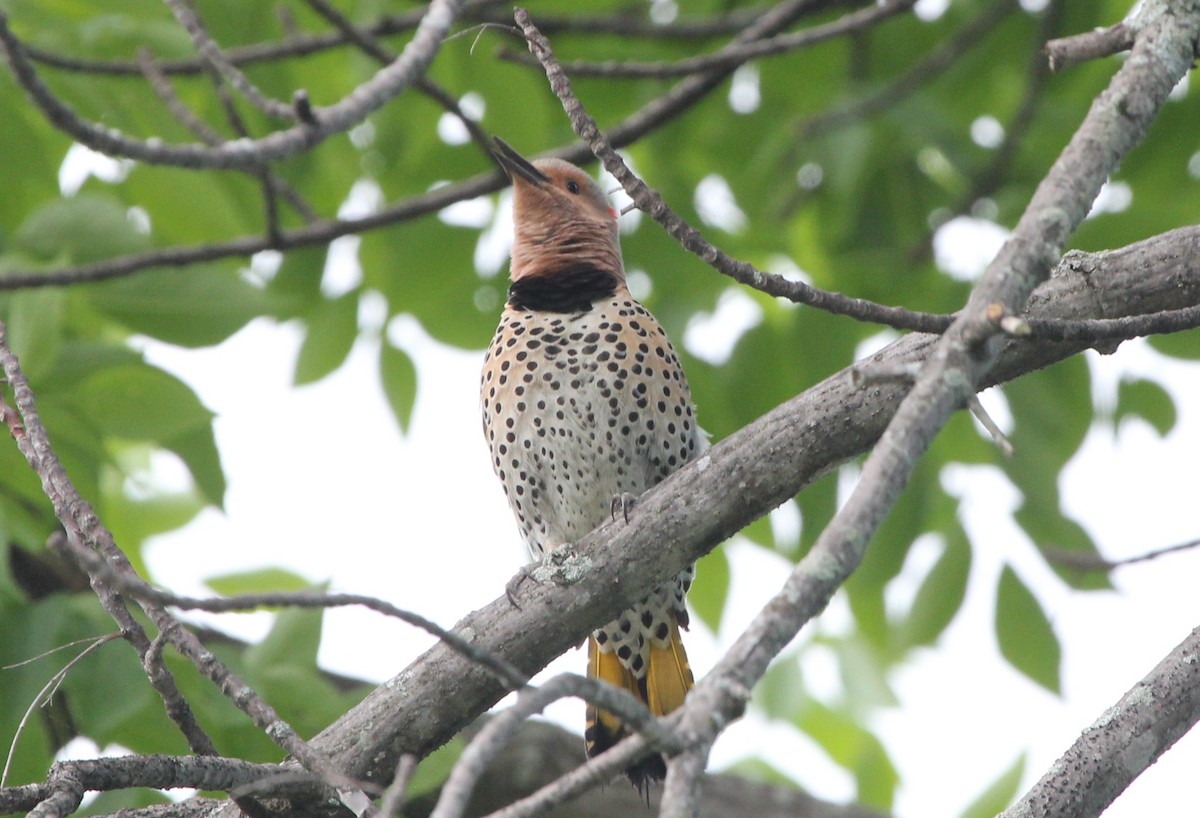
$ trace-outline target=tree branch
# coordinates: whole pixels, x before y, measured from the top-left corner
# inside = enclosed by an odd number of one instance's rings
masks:
[[[1164,556],[1194,549],[1200,547],[1200,538],[1184,542],[1153,549],[1128,557],[1117,559],[1106,558],[1098,554],[1070,551],[1050,546],[1043,546],[1039,549],[1049,562],[1067,568],[1080,571],[1099,571],[1108,572],[1121,567],[1154,560]]]
[[[8,27],[8,15],[0,11],[0,46],[15,76],[30,98],[54,126],[90,148],[112,156],[125,157],[151,163],[193,168],[252,168],[266,161],[292,156],[307,150],[332,135],[348,130],[408,88],[423,74],[438,51],[451,24],[463,4],[463,0],[434,0],[422,18],[413,37],[397,60],[381,70],[334,105],[313,109],[314,122],[301,121],[294,126],[259,139],[241,139],[213,147],[202,144],[169,145],[129,137],[118,131],[84,119],[49,90],[28,58],[23,45]]]
[[[922,59],[886,85],[842,107],[825,111],[802,121],[795,128],[795,142],[797,146],[892,107],[947,71],[966,53],[985,39],[1005,17],[1019,9],[1018,3],[1013,0],[999,0],[963,26],[949,39],[934,49]]]
[[[1136,778],[1200,720],[1200,628],[1196,628],[1149,673],[1089,727],[1031,790],[998,818],[1092,818],[1100,815]]]
[[[1123,21],[1107,28],[1063,38],[1051,40],[1045,44],[1044,51],[1051,71],[1059,72],[1084,62],[1109,56],[1130,49],[1134,42],[1134,31]]]
[[[531,51],[544,67],[552,89],[559,98],[575,130],[623,187],[639,209],[648,214],[687,250],[715,269],[738,282],[772,296],[779,297],[837,314],[888,325],[895,328],[937,333],[950,325],[952,317],[915,312],[904,308],[882,305],[818,288],[801,281],[795,281],[757,269],[751,264],[734,259],[704,239],[700,232],[675,213],[663,200],[660,194],[637,177],[601,133],[594,119],[590,117],[572,91],[570,82],[554,55],[548,41],[533,23],[525,9],[517,8],[515,16],[525,35]]]
[[[31,387],[7,341],[7,327],[0,321],[0,360],[16,409],[0,398],[0,418],[8,426],[20,451],[38,477],[66,534],[51,538],[51,546],[85,570],[102,603],[133,644],[154,687],[161,694],[167,711],[198,755],[217,755],[210,738],[202,731],[162,661],[160,639],[167,640],[271,739],[305,766],[335,788],[355,789],[358,783],[346,777],[311,748],[275,710],[160,605],[141,599],[141,608],[158,629],[159,637],[152,644],[108,579],[112,574],[136,580],[136,572],[90,505],[78,493],[54,451],[39,416]],[[58,790],[32,814],[59,815],[76,793],[74,773],[65,773]],[[97,570],[97,562],[107,563],[104,571]]]
[[[839,464],[870,449],[908,388],[902,383],[880,383],[864,389],[852,383],[852,366],[789,401],[712,448],[707,454],[640,498],[627,523],[609,523],[562,554],[581,572],[525,587],[520,609],[513,609],[504,595],[456,625],[453,631],[530,673],[579,642],[593,626],[647,592],[660,579],[676,571]],[[491,673],[440,643],[310,742],[349,775],[382,783],[391,777],[402,754],[427,755],[506,692]],[[1069,256],[1030,299],[1028,313],[1034,319],[1110,318],[1160,310],[1171,304],[1200,304],[1200,228],[1194,225],[1103,254]],[[1010,339],[985,385],[1011,379],[1077,353],[1087,344]],[[871,357],[871,366],[901,366],[928,358],[937,337],[913,333]],[[201,799],[173,806],[173,815],[196,816],[222,812],[222,802]],[[326,814],[294,800],[288,810],[293,815]],[[635,548],[636,542],[661,542],[659,550]]]
[[[127,276],[149,268],[178,267],[226,258],[247,258],[266,249],[285,250],[328,243],[336,238],[411,220],[455,203],[493,192],[508,184],[507,176],[497,170],[447,185],[394,204],[377,212],[357,219],[320,221],[296,230],[280,232],[274,239],[260,236],[243,236],[225,242],[186,247],[172,247],[75,266],[36,271],[10,271],[0,276],[0,291],[103,281]],[[613,147],[628,145],[674,119],[715,89],[733,70],[716,68],[684,79],[612,128],[607,135]],[[749,41],[776,33],[805,14],[824,6],[829,0],[786,0],[755,17],[736,42]],[[547,154],[578,163],[591,160],[594,156],[585,144],[576,142]],[[4,35],[4,17],[0,12],[0,41]]]
[[[457,624],[454,629],[530,674],[580,641],[594,626],[648,592],[657,582],[707,553],[717,544],[843,462],[871,448],[908,389],[904,384],[882,384],[863,390],[852,384],[852,367],[834,375],[717,444],[705,455],[641,497],[627,523],[608,523],[559,555],[573,570],[539,584],[524,584],[520,609],[513,609],[505,594]],[[352,775],[377,782],[387,780],[403,752],[423,756],[447,740],[505,693],[493,677],[445,646],[437,644],[312,741]],[[1030,299],[1030,315],[1039,318],[1107,317],[1157,310],[1171,303],[1200,303],[1200,227],[1189,226],[1111,253],[1087,275],[1066,264]],[[1012,379],[1078,353],[1086,344],[1010,339],[985,385]],[[913,333],[871,357],[872,366],[925,361],[937,337]],[[643,542],[658,542],[656,550],[636,547]]]
[[[685,59],[670,63],[629,61],[596,63],[583,61],[565,63],[563,67],[567,73],[577,76],[598,76],[612,78],[639,78],[658,79],[685,76],[716,68],[733,69],[754,59],[788,53],[817,45],[834,38],[864,31],[895,15],[908,10],[915,4],[915,0],[885,0],[877,4],[851,12],[837,20],[800,31],[728,46],[713,54]],[[538,65],[526,56],[502,48],[497,56],[524,64]]]

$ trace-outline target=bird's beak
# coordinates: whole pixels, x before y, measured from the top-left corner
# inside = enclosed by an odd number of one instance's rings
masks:
[[[549,178],[507,143],[498,137],[493,137],[498,149],[493,154],[514,182],[520,178],[537,187],[550,182]]]

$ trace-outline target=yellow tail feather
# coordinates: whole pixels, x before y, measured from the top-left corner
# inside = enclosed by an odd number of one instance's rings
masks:
[[[640,684],[632,672],[626,669],[614,651],[602,652],[594,637],[588,637],[588,675],[630,692],[640,701],[646,704],[653,715],[661,717],[680,707],[694,682],[676,619],[670,615],[668,636],[663,645],[649,644],[647,674]],[[625,737],[628,732],[619,718],[593,705],[588,705],[586,713],[585,745],[588,757],[595,757]],[[649,782],[662,780],[666,773],[665,761],[660,755],[653,754],[628,769],[626,773],[640,792],[649,792],[646,788]]]
[[[694,686],[694,680],[682,642],[679,627],[671,615],[669,638],[666,645],[661,647],[651,644],[649,648],[649,663],[646,683],[649,709],[656,716],[666,715],[681,706],[687,693]]]
[[[633,674],[624,667],[614,652],[602,653],[594,637],[589,635],[588,644],[589,657],[587,675],[604,681],[618,688],[628,690],[640,699],[639,689]],[[593,756],[613,745],[624,736],[621,721],[613,715],[590,704],[586,711],[586,724],[585,739],[587,755]]]

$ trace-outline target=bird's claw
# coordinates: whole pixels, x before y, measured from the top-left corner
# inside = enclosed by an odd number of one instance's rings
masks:
[[[637,501],[637,496],[627,492],[623,492],[612,497],[610,511],[611,519],[615,522],[619,509],[625,523],[629,523],[629,512],[635,505]]]
[[[522,565],[518,570],[517,574],[506,583],[505,588],[505,594],[508,600],[513,607],[519,609],[522,607],[517,600],[517,592],[521,585],[528,579],[536,581],[529,565]]]

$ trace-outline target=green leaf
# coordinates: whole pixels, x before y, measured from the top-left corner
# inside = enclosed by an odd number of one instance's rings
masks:
[[[138,276],[115,280],[89,290],[87,295],[95,307],[133,331],[184,347],[198,347],[216,344],[232,335],[257,315],[268,312],[272,302],[265,293],[246,282],[235,266],[211,264],[190,266],[186,271],[156,270],[142,272]]]
[[[207,578],[204,583],[215,592],[226,596],[287,591],[298,591],[314,588],[314,583],[298,574],[281,568],[265,568]]]
[[[1150,345],[1165,355],[1185,360],[1200,360],[1200,333],[1192,331],[1152,336],[1149,340]]]
[[[811,699],[797,721],[797,725],[816,741],[834,761],[854,774],[858,788],[857,799],[860,803],[886,810],[890,809],[899,779],[898,773],[879,739],[846,713],[826,706]]]
[[[1130,416],[1140,417],[1153,426],[1160,435],[1165,436],[1173,429],[1177,419],[1174,401],[1171,395],[1157,382],[1141,379],[1121,381],[1118,388],[1118,398],[1115,419],[1118,423]]]
[[[949,624],[963,605],[972,559],[971,547],[961,529],[956,528],[953,532],[946,534],[943,552],[921,583],[911,607],[899,628],[905,646],[932,645]]]
[[[846,702],[857,712],[874,707],[888,707],[898,705],[898,700],[887,681],[888,657],[886,650],[880,649],[860,634],[850,637],[833,639],[828,642],[835,651]]]
[[[688,595],[688,602],[704,624],[715,633],[719,630],[720,623],[730,587],[730,566],[723,547],[718,547],[700,559],[696,565],[696,579]]]
[[[805,687],[802,671],[796,653],[782,655],[773,662],[753,691],[753,700],[770,717],[791,720],[798,719],[811,700]]]
[[[415,403],[418,380],[417,369],[410,355],[405,351],[392,345],[388,340],[382,339],[380,351],[380,375],[384,393],[402,433],[407,432]]]
[[[317,381],[331,373],[341,365],[349,354],[358,335],[357,315],[358,295],[355,290],[334,299],[321,301],[305,315],[308,332],[301,346],[295,369],[293,381],[297,386]]]
[[[179,456],[188,467],[199,489],[205,500],[218,508],[222,507],[226,485],[225,477],[211,424],[204,426],[199,426],[162,442],[164,446]]]
[[[1054,693],[1061,692],[1060,668],[1061,650],[1058,638],[1040,604],[1011,567],[1006,565],[1002,571],[998,587],[995,617],[995,630],[1001,654],[1012,666],[1032,680]]]
[[[433,791],[445,782],[463,750],[465,745],[462,739],[457,736],[422,759],[409,782],[407,793],[411,799]]]
[[[323,616],[323,609],[310,609],[288,608],[276,614],[274,623],[266,638],[260,643],[247,649],[245,653],[245,659],[248,671],[263,672],[289,666],[301,669],[315,669]]]
[[[33,212],[18,229],[15,238],[17,246],[28,254],[48,262],[84,263],[144,250],[149,244],[148,237],[136,229],[128,216],[128,207],[108,194],[81,193],[73,198],[54,201]]]
[[[287,608],[276,614],[274,624],[264,641],[247,649],[243,654],[246,680],[288,720],[302,737],[314,735],[333,721],[357,700],[362,691],[347,695],[340,695],[321,673],[317,665],[317,655],[322,631],[323,609]]]
[[[0,313],[7,325],[9,346],[18,356],[24,372],[33,384],[37,384],[43,373],[51,368],[63,344],[63,329],[66,295],[65,291],[52,288],[39,288],[33,290],[19,291],[6,296],[6,303],[0,301]]]
[[[725,771],[740,778],[786,788],[798,789],[797,782],[784,772],[762,758],[743,758],[732,765]]]
[[[141,547],[149,537],[180,528],[192,520],[205,504],[195,493],[153,494],[146,497],[132,497],[126,492],[123,477],[109,482],[116,485],[106,486],[101,507],[101,516],[116,541],[129,558],[138,572],[144,575],[145,568],[141,556]]]
[[[320,285],[329,253],[325,246],[296,248],[285,254],[276,273],[267,286],[267,292],[280,306],[279,313],[281,317],[296,317],[321,300]]]
[[[79,382],[71,396],[71,403],[106,435],[121,439],[161,442],[209,425],[213,416],[201,403],[189,387],[177,378],[158,368],[139,363],[100,370]]]
[[[993,782],[963,811],[960,818],[993,818],[1007,808],[1017,794],[1024,773],[1025,755],[1021,754],[1012,765]]]
[[[1057,496],[1052,497],[1036,496],[1031,498],[1013,515],[1017,522],[1040,548],[1048,547],[1057,551],[1074,552],[1085,555],[1099,556],[1099,549],[1085,529],[1074,521],[1064,517],[1061,513],[1044,508],[1048,501],[1057,503]],[[1047,562],[1059,577],[1073,588],[1080,590],[1100,590],[1113,588],[1109,575],[1102,571],[1083,571],[1052,561]]]

